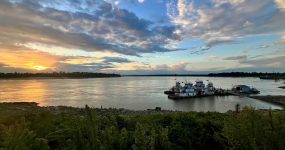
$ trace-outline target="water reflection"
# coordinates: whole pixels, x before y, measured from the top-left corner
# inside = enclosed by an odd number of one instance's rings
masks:
[[[0,86],[0,98],[1,102],[5,101],[6,102],[15,102],[13,101],[22,102],[36,102],[42,105],[46,105],[45,97],[47,96],[47,84],[44,82],[39,81],[35,80],[24,80],[26,81],[20,80],[2,80]]]
[[[228,96],[224,97],[209,97],[186,100],[180,100],[174,101],[169,99],[162,92],[174,84],[175,79],[182,81],[195,81],[196,79],[209,80],[217,87],[230,88],[234,84],[246,84],[256,87],[260,90],[262,95],[266,95],[270,94],[275,95],[285,95],[284,89],[277,88],[282,85],[284,81],[276,82],[268,80],[260,80],[256,78],[218,78],[196,77],[123,77],[121,78],[84,79],[68,79],[24,80],[0,80],[0,101],[34,101],[39,103],[43,106],[52,105],[63,105],[79,107],[83,107],[87,104],[94,107],[111,107],[141,110],[157,107],[162,107],[162,109],[189,111],[216,111],[223,112],[234,109],[236,104],[240,104],[242,106],[253,106],[257,108],[264,108],[281,109],[278,106],[255,100],[245,97]]]

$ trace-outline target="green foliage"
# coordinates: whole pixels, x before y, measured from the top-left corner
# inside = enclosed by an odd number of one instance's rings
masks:
[[[249,149],[247,150],[254,149],[252,150],[259,149],[272,149],[276,150],[280,149],[285,149],[285,117],[284,112],[273,112],[270,110],[266,112],[257,111],[251,108],[247,108],[238,114],[234,114],[230,117],[228,119],[225,124],[224,132],[230,143],[234,149]]]
[[[285,116],[283,111],[279,112],[274,111],[259,111],[249,108],[247,108],[239,113],[201,113],[195,112],[143,114],[139,115],[115,113],[109,113],[108,111],[100,112],[87,106],[85,109],[73,109],[61,111],[51,111],[41,108],[34,108],[16,109],[0,107],[0,149],[9,149],[13,150],[22,149],[40,149],[44,150],[51,149],[64,149],[105,150],[114,149],[123,150],[127,149],[140,150],[154,150],[183,149],[267,149],[285,149]]]
[[[0,131],[1,129],[1,142],[0,144],[1,148],[9,150],[20,150],[39,149],[49,149],[48,144],[47,146],[47,141],[44,139],[37,138],[35,133],[28,128],[29,124],[26,122],[24,118],[21,118],[19,121],[15,122],[15,124],[8,126],[4,126],[2,125]]]

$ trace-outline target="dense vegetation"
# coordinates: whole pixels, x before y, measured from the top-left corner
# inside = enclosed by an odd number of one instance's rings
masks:
[[[114,109],[92,109],[87,106],[85,109],[67,108],[44,108],[29,106],[25,107],[21,106],[0,105],[0,148],[5,149],[86,149],[138,149],[142,150],[151,149],[204,149],[272,149],[276,150],[281,149],[285,149],[285,116],[284,112],[268,111],[269,112],[259,111],[248,108],[238,113],[234,112],[225,114],[219,113],[177,112],[159,112],[147,114],[148,113],[127,113]]]
[[[215,77],[259,77],[265,79],[285,79],[285,73],[272,73],[252,72],[251,73],[247,72],[226,72],[224,73],[214,73],[208,74],[208,76]]]
[[[147,75],[129,75],[132,76],[201,76],[218,77],[258,77],[264,79],[285,79],[285,73],[273,73],[251,72],[222,72],[224,73],[219,73],[201,74],[165,74]]]
[[[119,77],[122,75],[116,74],[99,73],[83,72],[73,72],[69,73],[65,72],[42,73],[20,73],[14,72],[16,73],[0,73],[0,79],[3,78],[39,78],[37,77],[44,78],[91,78],[110,77]],[[128,76],[200,76],[219,77],[259,77],[263,79],[285,79],[285,73],[263,73],[251,72],[253,73],[245,72],[223,72],[225,73],[220,73],[200,74],[167,74],[147,75],[125,75]]]
[[[92,78],[109,77],[120,77],[120,75],[116,74],[97,73],[83,72],[74,72],[70,73],[62,72],[44,73],[20,73],[14,72],[16,73],[0,73],[0,78],[36,78],[40,77],[45,78]]]

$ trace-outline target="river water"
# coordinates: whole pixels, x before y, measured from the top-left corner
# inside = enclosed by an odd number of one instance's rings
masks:
[[[86,104],[93,107],[108,107],[123,108],[135,110],[139,110],[152,109],[156,107],[160,107],[163,109],[185,111],[213,111],[224,112],[234,109],[236,104],[240,104],[241,107],[250,106],[260,109],[267,109],[271,107],[273,109],[281,109],[281,107],[257,100],[245,97],[234,96],[212,97],[197,98],[181,100],[173,100],[169,99],[162,92],[175,84],[175,80],[193,82],[198,79],[204,81],[209,80],[214,83],[215,87],[228,89],[237,84],[245,84],[255,87],[261,91],[261,95],[285,95],[285,90],[277,87],[284,85],[284,81],[262,80],[255,78],[232,78],[210,77],[121,77],[119,78],[106,78],[84,79],[46,79],[24,80],[0,80],[0,102],[29,102],[33,101],[38,103],[42,106],[57,106],[61,105],[79,107],[84,107]]]

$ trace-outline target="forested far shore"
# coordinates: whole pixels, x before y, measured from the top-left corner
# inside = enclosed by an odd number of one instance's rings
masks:
[[[200,74],[157,74],[139,75],[124,75],[127,76],[161,76],[166,76],[164,77],[171,76],[197,76],[214,77],[257,77],[263,79],[285,79],[285,73],[273,73],[255,72],[221,72],[223,73],[218,73]]]
[[[121,75],[119,74],[100,73],[84,72],[63,72],[43,73],[20,73],[17,72],[13,73],[0,73],[0,79],[19,78],[93,78],[114,77],[121,77]],[[224,72],[222,73],[199,74],[163,74],[143,75],[122,75],[125,76],[144,76],[148,77],[155,76],[159,76],[163,77],[163,76],[167,77],[168,76],[196,76],[217,77],[257,77],[263,79],[285,79],[285,73],[265,73],[259,72],[261,73],[255,72],[250,72],[252,73],[246,72]]]
[[[271,73],[255,72],[224,72],[222,73],[212,73],[208,74],[208,76],[213,77],[258,77],[264,79],[285,79],[285,73]]]
[[[20,73],[14,72],[16,73],[0,73],[0,79],[20,78],[96,78],[113,77],[121,77],[121,75],[117,74],[100,73],[82,72],[62,72],[44,73]]]
[[[87,106],[84,108],[62,107],[39,107],[34,103],[2,103],[0,106],[0,149],[39,149],[43,150],[54,149],[97,149],[140,150],[155,149],[160,150],[177,149],[181,150],[198,149],[204,150],[211,149],[271,149],[278,150],[285,149],[285,115],[284,111],[265,110],[255,110],[252,108],[245,108],[241,111],[237,111],[225,113],[209,112],[205,113],[201,112],[184,112],[158,111],[153,110],[143,111],[132,111],[120,109],[91,108]]]

